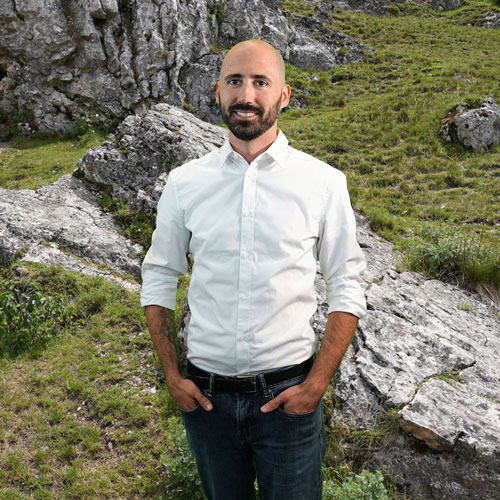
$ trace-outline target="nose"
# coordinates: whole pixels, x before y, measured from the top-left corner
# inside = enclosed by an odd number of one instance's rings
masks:
[[[244,104],[253,104],[255,96],[254,89],[251,81],[244,81],[241,85],[239,89],[238,98],[238,102]]]

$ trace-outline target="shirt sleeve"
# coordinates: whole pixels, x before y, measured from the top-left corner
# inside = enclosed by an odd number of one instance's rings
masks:
[[[360,275],[367,265],[356,238],[356,224],[354,214],[350,202],[345,175],[337,171],[332,183],[327,188],[326,200],[324,204],[320,227],[318,243],[318,258],[323,275],[327,285],[328,307],[328,314],[334,311],[348,312],[360,318],[366,314],[366,302],[364,294],[365,283]]]
[[[169,176],[165,187],[157,207],[156,228],[153,233],[151,246],[147,253],[142,265],[142,282],[141,303],[143,307],[149,305],[159,305],[175,311],[178,276],[186,274],[188,267],[187,254],[191,232],[185,227],[183,215],[179,207],[175,184],[174,170]]]

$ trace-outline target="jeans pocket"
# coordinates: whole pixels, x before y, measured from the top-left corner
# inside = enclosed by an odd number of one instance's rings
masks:
[[[291,413],[284,410],[283,408],[279,407],[275,410],[285,416],[289,418],[296,419],[306,419],[313,416],[318,412],[320,406],[318,403],[318,406],[313,410],[308,412],[302,413]]]
[[[179,410],[180,410],[182,414],[187,415],[192,414],[198,411],[201,407],[198,403],[197,405],[194,409],[190,410],[184,410],[178,406],[177,406]]]

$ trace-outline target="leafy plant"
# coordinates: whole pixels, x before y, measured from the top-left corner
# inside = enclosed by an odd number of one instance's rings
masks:
[[[353,477],[347,478],[341,485],[332,480],[323,481],[323,500],[389,500],[388,494],[383,482],[384,478],[381,472],[372,473],[365,471]]]
[[[58,334],[65,322],[64,302],[61,295],[48,295],[36,284],[24,284],[18,281],[9,280],[3,283],[0,293],[0,357],[14,357],[24,352],[33,352],[41,350],[50,340]]]
[[[114,221],[122,230],[124,235],[129,239],[134,242],[140,243],[145,248],[149,248],[151,242],[151,238],[154,227],[154,215],[150,214],[143,210],[133,211],[129,203],[125,200],[112,197],[109,193],[104,192],[99,200],[99,206],[103,211],[111,213]]]

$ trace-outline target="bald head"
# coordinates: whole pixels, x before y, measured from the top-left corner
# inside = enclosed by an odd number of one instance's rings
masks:
[[[220,80],[226,75],[231,73],[233,66],[241,60],[250,59],[257,60],[262,63],[263,69],[267,69],[275,72],[279,80],[277,83],[282,86],[285,85],[285,68],[284,61],[280,53],[270,44],[262,40],[255,39],[241,42],[232,47],[227,53],[223,62],[220,73]]]

